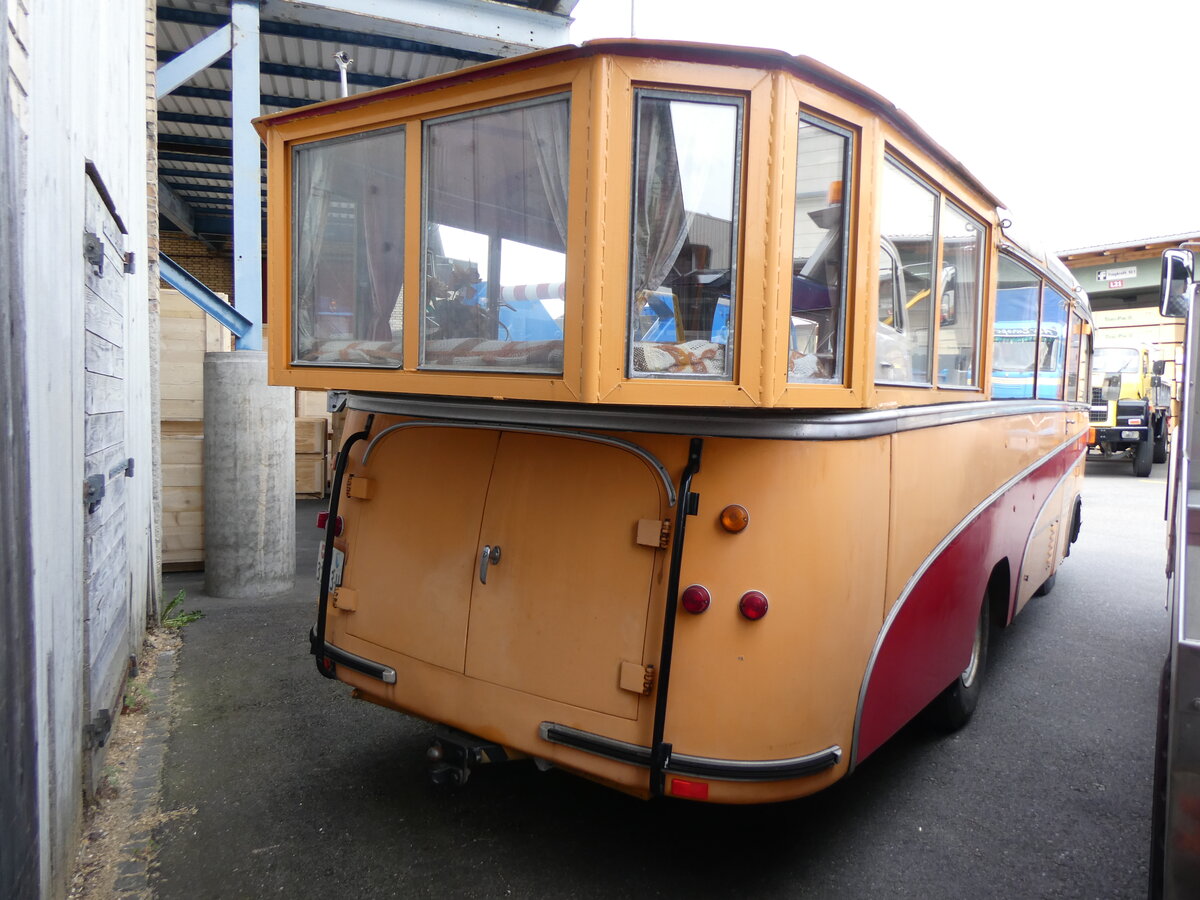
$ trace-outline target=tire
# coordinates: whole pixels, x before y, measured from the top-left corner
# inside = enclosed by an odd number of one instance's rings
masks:
[[[1043,582],[1035,592],[1033,596],[1038,597],[1045,596],[1051,593],[1055,584],[1057,573],[1055,572]]]
[[[1148,477],[1151,473],[1153,462],[1153,454],[1154,450],[1152,442],[1150,439],[1138,443],[1133,460],[1133,474],[1137,477]]]
[[[971,657],[966,669],[925,708],[924,717],[927,724],[937,730],[949,733],[960,729],[966,725],[975,711],[981,690],[985,670],[990,628],[988,596],[985,592],[977,622]]]
[[[1169,450],[1168,443],[1168,427],[1166,422],[1161,422],[1161,435],[1155,438],[1153,445],[1153,463],[1158,464],[1164,463],[1168,461]]]

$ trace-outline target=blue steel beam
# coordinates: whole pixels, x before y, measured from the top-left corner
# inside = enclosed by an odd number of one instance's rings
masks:
[[[156,75],[156,95],[159,99],[168,95],[175,89],[231,51],[232,31],[231,25],[227,23],[222,27],[210,34],[194,45],[181,53],[174,55],[159,68]]]
[[[229,166],[230,162],[229,156],[222,156],[204,155],[198,152],[181,152],[173,150],[159,151],[158,157],[159,161],[178,162],[183,162],[208,165]]]
[[[213,116],[165,111],[158,111],[158,120],[168,122],[184,124],[203,125],[226,128],[232,128],[231,118],[223,116]]]
[[[202,310],[234,333],[239,339],[250,331],[254,323],[232,306],[222,300],[194,276],[176,263],[168,256],[159,252],[159,269],[161,278],[198,306]]]
[[[399,52],[436,56],[468,62],[485,62],[498,58],[492,54],[454,48],[391,36],[330,27],[283,22],[266,19],[260,19],[259,33],[308,40],[393,50]],[[220,14],[158,6],[157,19],[183,24],[192,24],[210,27],[219,27],[226,23],[226,18]]]
[[[227,172],[216,172],[159,166],[158,171],[160,177],[192,178],[227,182],[232,180],[232,175]],[[228,160],[222,160],[219,164],[228,165]]]
[[[340,72],[312,67],[291,65],[267,62],[259,62],[259,71],[263,74],[312,81],[341,81]],[[385,87],[404,83],[408,80],[357,72],[348,72],[348,83],[371,88]],[[227,59],[216,59],[209,64],[209,68],[231,70],[233,63]],[[170,60],[178,58],[169,51],[162,50],[157,52],[160,60]]]
[[[232,99],[231,91],[222,89],[192,86],[185,85],[178,88],[173,92],[172,96],[215,100],[220,102],[231,103]],[[309,99],[263,94],[261,98],[262,105],[289,108],[294,108],[307,105],[318,101]]]

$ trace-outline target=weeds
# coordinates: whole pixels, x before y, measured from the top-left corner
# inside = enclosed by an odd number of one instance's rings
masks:
[[[181,589],[167,605],[163,612],[162,623],[167,628],[180,628],[204,617],[203,613],[198,610],[174,612],[176,608],[182,604],[187,593]]]
[[[154,695],[141,684],[130,681],[124,694],[121,715],[127,715],[146,712]]]

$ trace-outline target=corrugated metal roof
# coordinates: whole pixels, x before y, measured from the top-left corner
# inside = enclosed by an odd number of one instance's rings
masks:
[[[340,75],[333,54],[344,50],[353,60],[348,77],[350,94],[438,74],[497,57],[496,53],[468,49],[405,36],[402,28],[383,28],[384,23],[323,8],[310,25],[301,20],[320,3],[298,5],[286,0],[264,0],[260,8],[260,85],[263,114],[341,96]],[[196,231],[208,237],[228,236],[232,207],[231,145],[232,135],[229,59],[225,57],[158,101],[159,180],[197,213]],[[230,20],[229,0],[161,0],[158,4],[157,39],[160,64],[191,48]],[[499,6],[517,7],[562,17],[569,16],[579,0],[491,0],[478,4],[482,16]],[[397,13],[403,13],[404,0],[395,0]],[[165,229],[177,227],[164,220]]]

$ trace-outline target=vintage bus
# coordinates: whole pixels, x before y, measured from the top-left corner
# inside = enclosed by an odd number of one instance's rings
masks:
[[[913,122],[877,94],[807,57],[718,46],[613,39],[534,53],[258,119],[269,157],[269,369],[275,384],[346,391],[346,418],[327,516],[313,649],[321,672],[352,687],[354,696],[437,723],[430,754],[435,778],[460,783],[482,762],[529,757],[637,795],[749,804],[808,795],[845,776],[918,713],[951,730],[972,716],[983,679],[989,636],[1050,583],[1078,532],[1087,418],[1088,301],[1062,266],[1009,240],[992,194]],[[992,399],[993,324],[998,280],[1037,293],[1036,318],[1062,323],[1070,348],[1039,388]]]

